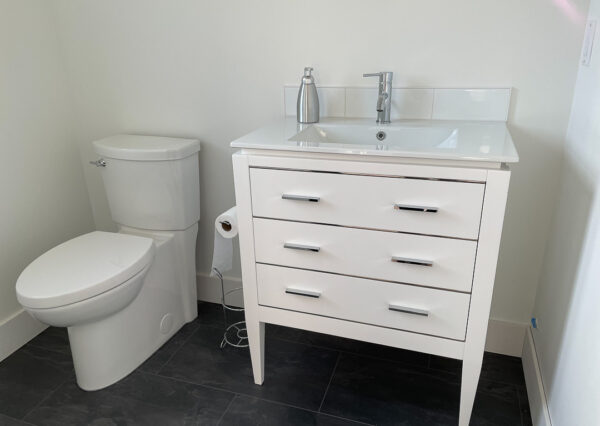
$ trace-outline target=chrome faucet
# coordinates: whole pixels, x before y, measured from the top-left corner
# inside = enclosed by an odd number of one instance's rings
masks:
[[[379,86],[378,98],[376,107],[377,113],[377,123],[390,123],[391,107],[393,72],[379,72],[377,73],[369,73],[363,74],[363,77],[379,77]]]

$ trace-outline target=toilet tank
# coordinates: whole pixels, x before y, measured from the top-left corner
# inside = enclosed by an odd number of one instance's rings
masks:
[[[200,148],[199,140],[189,139],[135,135],[118,135],[93,142],[94,150],[104,161],[104,166],[100,167],[112,218],[118,224],[131,227],[152,230],[185,230],[200,220],[199,164],[198,155]]]

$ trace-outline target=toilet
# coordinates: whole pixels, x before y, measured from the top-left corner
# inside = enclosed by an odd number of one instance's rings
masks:
[[[118,226],[118,232],[93,232],[74,238],[47,251],[27,266],[17,280],[16,289],[17,297],[24,309],[41,322],[52,326],[67,327],[78,386],[85,390],[97,390],[117,382],[138,367],[186,323],[197,318],[195,253],[197,232],[200,215],[198,154],[200,147],[198,140],[134,135],[118,135],[93,142],[95,152],[103,158],[94,163],[101,171],[112,218]]]

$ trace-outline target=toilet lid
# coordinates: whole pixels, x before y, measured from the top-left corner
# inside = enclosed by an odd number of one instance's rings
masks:
[[[173,138],[167,137],[136,135],[125,135],[117,135],[93,142],[96,153],[107,158],[119,159],[123,160],[146,161],[174,160],[185,158],[200,151],[200,144],[198,140],[194,139]]]
[[[16,286],[17,298],[24,307],[33,308],[50,308],[62,306],[81,301],[105,292],[120,285],[144,269],[152,260],[154,253],[153,239],[124,234],[97,231],[79,236],[51,249],[32,262],[19,276]]]

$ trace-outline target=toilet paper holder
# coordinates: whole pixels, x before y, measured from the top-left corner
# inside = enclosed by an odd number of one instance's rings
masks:
[[[227,345],[238,348],[244,348],[249,346],[248,341],[247,329],[245,321],[237,321],[226,327],[220,346],[221,350]],[[226,325],[228,322],[228,312],[244,312],[244,308],[227,304],[226,301],[227,297],[236,292],[242,291],[242,287],[238,287],[225,291],[223,275],[218,269],[213,267],[213,272],[220,279],[222,297],[220,298]]]
[[[218,223],[220,223],[223,230],[227,232],[231,231],[232,228],[232,224],[230,222],[226,221],[221,221]]]

